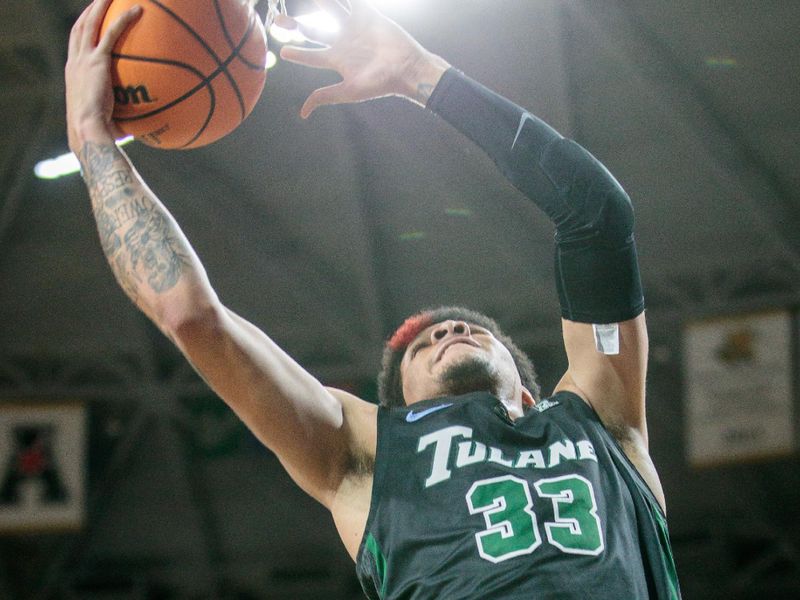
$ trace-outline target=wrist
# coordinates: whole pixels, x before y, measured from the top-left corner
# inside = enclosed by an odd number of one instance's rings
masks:
[[[79,123],[70,125],[68,133],[68,143],[71,150],[77,155],[88,141],[89,142],[100,144],[115,143],[115,138],[108,124],[100,120],[94,119],[88,119]]]
[[[403,95],[422,106],[426,106],[428,100],[442,76],[450,67],[449,63],[435,54],[422,50],[421,54],[408,70],[403,83],[404,91]]]

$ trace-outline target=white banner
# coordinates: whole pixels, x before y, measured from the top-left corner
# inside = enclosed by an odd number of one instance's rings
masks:
[[[9,532],[76,529],[83,523],[85,506],[86,436],[87,430],[84,405],[78,404],[28,404],[0,403],[0,532]]]
[[[786,455],[794,450],[794,430],[792,386],[792,319],[788,311],[719,318],[687,324],[684,334],[684,367],[686,387],[686,404],[688,459],[692,465],[703,466]]]

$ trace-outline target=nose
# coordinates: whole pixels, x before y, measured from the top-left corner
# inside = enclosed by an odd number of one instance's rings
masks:
[[[455,320],[448,320],[440,323],[431,331],[431,342],[435,343],[447,337],[456,336],[470,336],[470,330],[469,326],[465,321]]]

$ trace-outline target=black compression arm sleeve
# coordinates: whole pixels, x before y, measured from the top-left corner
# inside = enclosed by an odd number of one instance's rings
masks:
[[[644,303],[633,235],[633,210],[628,196],[604,166],[578,144],[565,138],[541,120],[454,69],[450,69],[442,77],[428,103],[429,108],[482,148],[494,161],[509,181],[543,210],[556,225],[556,282],[564,318],[580,322],[609,323],[631,319],[643,311]]]

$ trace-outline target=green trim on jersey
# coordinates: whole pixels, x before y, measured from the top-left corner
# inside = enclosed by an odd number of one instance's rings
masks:
[[[377,541],[370,532],[366,537],[364,546],[367,551],[369,551],[373,558],[376,570],[380,583],[380,597],[383,598],[385,594],[386,578],[386,560],[381,551]]]
[[[669,538],[667,523],[665,518],[660,510],[652,510],[651,512],[658,527],[658,532],[659,540],[663,554],[664,569],[667,576],[667,582],[670,589],[670,600],[680,600],[681,596],[680,597],[678,578],[673,555]]]

